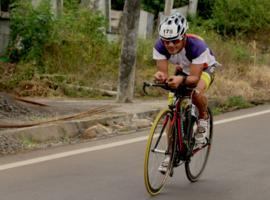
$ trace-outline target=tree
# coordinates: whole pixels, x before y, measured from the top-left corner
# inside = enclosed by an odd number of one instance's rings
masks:
[[[137,41],[138,29],[140,13],[140,0],[126,0],[125,2],[123,14],[123,37],[121,55],[121,59],[119,68],[118,89],[117,98],[117,102],[132,102],[134,95],[135,73],[136,56],[137,48]]]

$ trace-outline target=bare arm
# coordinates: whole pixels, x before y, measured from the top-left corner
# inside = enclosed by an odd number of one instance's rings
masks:
[[[157,71],[154,76],[155,80],[159,81],[160,82],[165,82],[167,80],[168,76],[168,60],[157,60],[156,63]]]
[[[202,64],[191,64],[190,67],[190,74],[186,79],[185,84],[189,86],[196,86],[198,83],[200,79],[202,72],[204,68],[204,65]]]
[[[168,60],[158,60],[156,61],[157,71],[159,71],[163,72],[163,73],[168,75]]]
[[[190,75],[186,77],[184,84],[191,87],[196,87],[200,79],[201,74],[204,68],[204,65],[202,64],[191,64],[190,67]],[[168,83],[170,87],[175,88],[179,87],[179,85],[183,83],[184,79],[184,77],[182,76],[172,76],[168,78]]]

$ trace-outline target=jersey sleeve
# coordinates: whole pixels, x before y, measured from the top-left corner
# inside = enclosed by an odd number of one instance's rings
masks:
[[[200,54],[197,58],[192,59],[192,62],[190,63],[195,64],[203,64],[208,63],[209,57],[208,59],[208,54],[209,54],[207,50],[204,51],[204,52]]]
[[[156,50],[157,49],[153,48],[153,59],[156,60],[162,60],[167,59],[165,55],[163,55]]]
[[[205,42],[199,38],[198,37],[190,36],[187,38],[186,53],[187,51],[186,55],[189,60],[193,63],[196,64],[200,64],[204,63],[206,58],[205,59],[206,54],[207,53],[205,53],[208,48]]]
[[[153,59],[158,60],[168,59],[167,60],[170,58],[170,54],[169,53],[165,47],[162,41],[161,40],[160,38],[156,43],[153,49]]]

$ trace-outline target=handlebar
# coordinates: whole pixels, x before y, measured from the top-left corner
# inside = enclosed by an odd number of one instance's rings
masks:
[[[148,95],[147,91],[146,90],[147,87],[159,87],[166,90],[173,92],[177,91],[175,90],[177,89],[173,89],[169,87],[167,83],[156,83],[144,82],[143,85],[143,90],[144,94]]]
[[[180,88],[174,89],[170,87],[169,87],[167,83],[156,83],[146,82],[146,80],[143,84],[143,91],[145,95],[149,95],[148,94],[146,90],[147,87],[158,87],[163,89],[174,93],[178,96],[179,95],[181,96],[188,93],[187,92],[190,94],[190,92],[192,92],[194,88],[188,88],[185,86],[181,86]]]

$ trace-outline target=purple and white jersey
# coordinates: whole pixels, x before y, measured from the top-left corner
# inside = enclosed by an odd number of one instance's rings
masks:
[[[170,55],[166,48],[161,39],[159,39],[156,43],[155,47],[153,49],[153,59],[158,60],[163,60],[165,59],[169,61],[173,64],[177,66],[181,66],[183,68],[183,72],[189,74],[189,68],[190,64],[204,64],[206,70],[209,66],[210,66],[216,63],[217,63],[215,58],[211,51],[203,40],[203,39],[198,36],[191,34],[187,34],[186,46],[178,53],[174,55]]]

